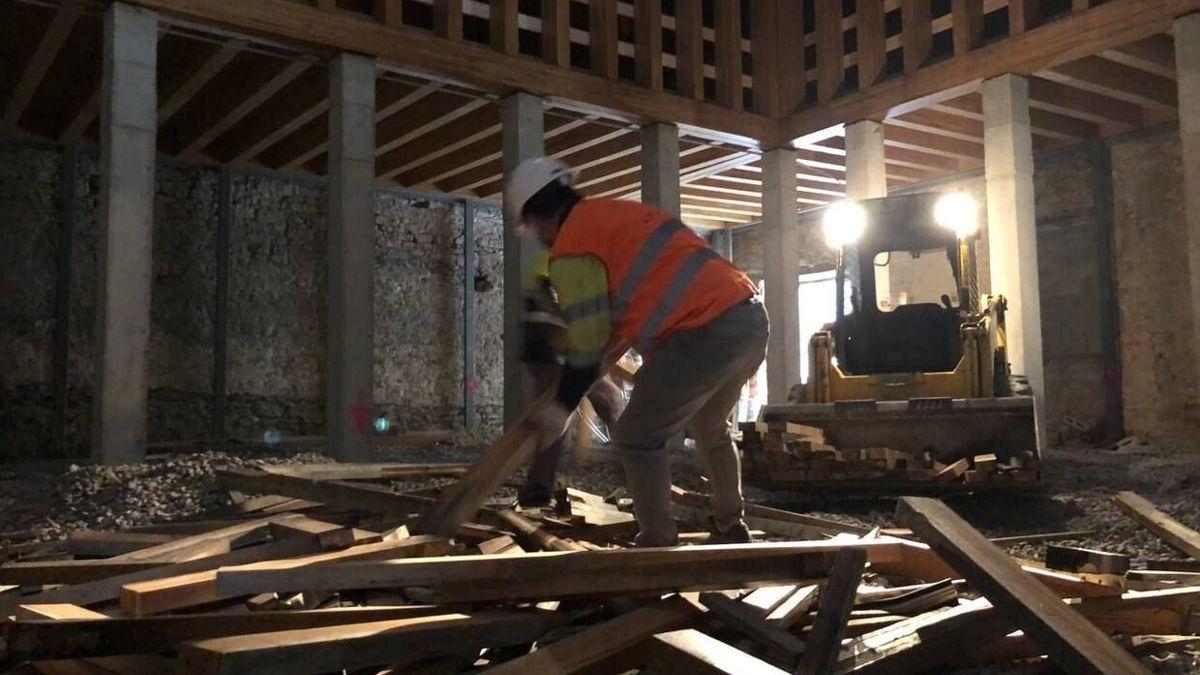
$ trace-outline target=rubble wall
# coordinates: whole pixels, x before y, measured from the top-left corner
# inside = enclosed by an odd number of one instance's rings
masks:
[[[323,434],[326,301],[325,187],[321,182],[274,175],[235,172],[233,176],[228,325],[227,430],[234,438],[257,439],[270,429],[286,437]],[[61,150],[45,144],[7,143],[0,146],[0,221],[4,228],[0,259],[3,271],[0,304],[0,459],[87,455],[90,441],[96,300],[98,178],[94,153],[81,150],[77,167],[69,335],[67,445],[54,447],[51,421],[55,290]],[[383,191],[377,192],[376,279],[376,404],[402,430],[452,429],[462,425],[462,205]],[[157,166],[147,428],[149,443],[204,439],[211,425],[213,334],[216,280],[216,237],[219,173],[216,169],[163,161]],[[499,208],[475,207],[476,289],[476,406],[482,433],[497,433],[502,415],[502,223]]]

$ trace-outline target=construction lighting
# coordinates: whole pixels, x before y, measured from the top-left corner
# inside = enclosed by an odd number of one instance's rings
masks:
[[[855,242],[863,235],[867,222],[867,216],[865,210],[857,203],[844,201],[836,203],[828,207],[823,220],[823,230],[827,244],[832,248],[840,250],[846,246]]]
[[[963,239],[975,234],[979,228],[978,217],[978,206],[975,200],[963,192],[950,192],[939,198],[934,206],[934,218],[938,224],[954,231],[959,239]]]

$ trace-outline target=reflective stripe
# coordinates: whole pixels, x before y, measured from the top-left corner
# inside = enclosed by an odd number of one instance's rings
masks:
[[[608,310],[607,294],[594,297],[574,304],[564,308],[562,311],[562,318],[569,324],[601,314]]]
[[[627,272],[625,278],[613,299],[612,320],[613,325],[618,324],[627,308],[629,302],[657,258],[671,238],[685,226],[680,220],[672,218],[659,225],[641,246]]]
[[[646,320],[638,337],[637,346],[638,351],[644,354],[652,345],[663,323],[681,299],[701,267],[709,261],[721,257],[713,250],[707,247],[696,250],[686,259],[671,281],[653,312]]]

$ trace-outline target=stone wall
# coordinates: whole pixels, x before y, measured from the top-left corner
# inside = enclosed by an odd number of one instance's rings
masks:
[[[319,182],[275,175],[233,173],[228,325],[227,430],[234,438],[259,438],[269,429],[286,436],[323,434],[326,297],[325,187]],[[12,142],[0,145],[0,222],[4,228],[0,265],[0,460],[55,455],[86,456],[89,445],[95,321],[98,177],[93,153],[78,153],[69,334],[67,447],[53,448],[52,397],[55,286],[61,150],[51,146]],[[376,404],[402,430],[426,430],[462,427],[462,204],[382,191],[377,193],[376,283]],[[157,169],[149,380],[148,442],[205,439],[210,430],[216,275],[216,242],[219,172],[215,169],[162,161]],[[496,433],[502,417],[502,226],[499,208],[475,207],[477,412],[483,433]]]

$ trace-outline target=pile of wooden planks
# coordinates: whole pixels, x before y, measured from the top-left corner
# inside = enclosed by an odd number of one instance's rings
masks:
[[[927,452],[920,455],[885,447],[857,448],[838,448],[828,443],[822,429],[792,422],[759,422],[740,423],[746,482],[767,488],[830,491],[841,491],[855,487],[874,493],[882,492],[898,494],[963,492],[990,489],[1017,489],[1035,487],[1040,480],[1041,461],[1030,450],[1001,459],[991,452],[944,463]]]
[[[396,476],[461,474],[464,467],[441,465],[324,465],[222,470],[217,482],[243,498],[234,506],[193,519],[121,532],[80,532],[0,565],[0,605],[6,618],[0,652],[3,665],[31,673],[326,673],[462,672],[486,668],[497,673],[654,672],[746,673],[919,672],[1046,657],[1070,671],[1142,673],[1133,653],[1193,646],[1187,621],[1200,599],[1200,585],[1164,580],[1130,591],[1117,556],[1083,549],[1055,553],[1055,564],[1089,570],[1077,574],[1011,558],[934,499],[905,498],[898,509],[905,531],[867,530],[792,512],[752,505],[747,518],[773,540],[737,545],[705,545],[706,532],[686,532],[689,521],[707,516],[706,496],[675,489],[688,544],[666,549],[633,549],[634,518],[599,496],[571,489],[560,491],[553,508],[520,510],[493,499],[448,534],[418,534],[441,495],[434,491],[401,494],[378,482]],[[1194,534],[1160,513],[1135,509],[1182,542]],[[1118,643],[1110,635],[1138,636]]]

